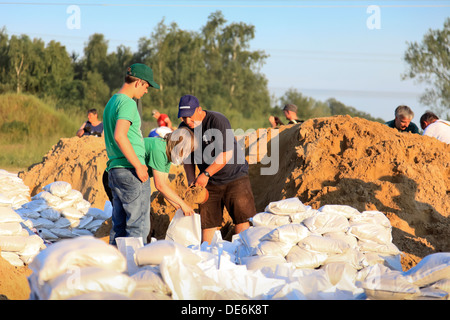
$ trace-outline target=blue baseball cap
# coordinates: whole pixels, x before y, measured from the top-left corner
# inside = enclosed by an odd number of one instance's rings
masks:
[[[179,104],[178,118],[185,117],[189,117],[193,115],[196,109],[196,108],[200,106],[198,100],[195,96],[191,95],[185,95],[181,97]]]

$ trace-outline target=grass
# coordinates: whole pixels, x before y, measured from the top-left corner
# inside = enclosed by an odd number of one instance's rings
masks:
[[[26,168],[35,163],[42,161],[42,157],[49,151],[52,146],[58,142],[60,138],[75,136],[76,131],[84,120],[81,116],[71,115],[67,115],[62,111],[57,109],[53,106],[31,95],[23,94],[0,94],[0,168],[10,171],[15,171]]]

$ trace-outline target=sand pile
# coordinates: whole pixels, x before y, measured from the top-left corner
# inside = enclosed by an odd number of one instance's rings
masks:
[[[19,173],[19,176],[30,189],[31,197],[40,192],[44,186],[56,181],[64,181],[70,183],[73,189],[80,191],[85,199],[91,203],[91,206],[103,210],[105,202],[108,199],[103,187],[102,180],[102,176],[106,166],[107,158],[104,139],[93,136],[85,136],[83,137],[63,138],[56,144],[52,148],[43,158],[42,162],[32,165],[27,171]]]
[[[258,211],[262,210],[268,202],[296,196],[305,204],[317,209],[326,204],[347,204],[359,210],[377,210],[383,212],[389,219],[393,228],[393,241],[405,255],[402,262],[404,269],[409,269],[425,256],[431,253],[450,250],[450,193],[450,146],[435,139],[414,134],[402,134],[381,124],[347,116],[337,116],[328,118],[312,119],[300,125],[282,127],[278,135],[280,160],[278,173],[274,176],[259,175],[262,165],[258,164],[251,167],[251,179]],[[269,131],[268,135],[273,135],[274,131]]]

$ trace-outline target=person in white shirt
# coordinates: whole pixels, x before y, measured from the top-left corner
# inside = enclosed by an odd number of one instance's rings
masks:
[[[428,111],[421,116],[420,120],[420,124],[423,131],[423,135],[433,137],[443,142],[450,144],[450,122],[445,120],[439,119],[435,113]]]

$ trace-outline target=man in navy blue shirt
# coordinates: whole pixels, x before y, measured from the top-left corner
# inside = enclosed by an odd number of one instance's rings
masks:
[[[220,228],[223,220],[223,210],[225,205],[235,225],[235,234],[245,230],[250,226],[248,219],[256,214],[256,210],[248,173],[248,163],[245,159],[244,152],[235,139],[229,120],[221,113],[202,109],[197,98],[191,95],[186,95],[180,98],[178,116],[182,121],[179,127],[186,127],[192,130],[200,148],[194,151],[189,159],[189,163],[185,162],[184,167],[189,185],[193,184],[199,186],[206,187],[209,193],[209,197],[206,203],[199,205],[202,224],[202,240],[210,243],[216,230]],[[195,177],[195,164],[199,170],[199,175]]]

